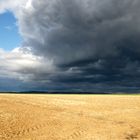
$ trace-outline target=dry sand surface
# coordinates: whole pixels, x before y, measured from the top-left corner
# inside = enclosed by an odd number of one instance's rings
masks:
[[[0,97],[0,140],[140,140],[140,96],[124,95],[27,95],[1,94]]]

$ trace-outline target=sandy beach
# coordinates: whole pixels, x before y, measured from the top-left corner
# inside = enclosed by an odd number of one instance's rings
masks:
[[[28,95],[24,94],[0,94],[0,140],[140,140],[140,96],[134,95],[47,95],[40,94],[38,95],[32,94]]]

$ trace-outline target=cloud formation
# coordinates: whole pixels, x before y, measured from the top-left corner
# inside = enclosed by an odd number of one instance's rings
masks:
[[[22,76],[22,80],[33,81],[38,81],[43,84],[39,85],[42,89],[45,85],[49,87],[53,84],[55,88],[59,88],[56,85],[60,86],[60,89],[68,88],[72,89],[81,90],[102,91],[106,88],[106,91],[121,91],[125,89],[127,91],[131,89],[134,90],[138,90],[140,77],[140,34],[140,21],[139,14],[140,0],[106,0],[102,1],[92,0],[42,0],[38,1],[34,0],[30,0],[26,1],[24,0],[13,3],[11,0],[7,0],[8,5],[4,0],[0,2],[0,11],[2,12],[7,9],[13,12],[17,19],[20,33],[24,40],[18,52],[9,52],[10,58],[7,58],[5,53],[1,51],[0,53],[4,53],[4,60],[0,59],[1,63],[0,74],[2,75],[2,68],[7,73],[13,72],[12,76],[16,75],[16,77]],[[13,59],[13,55],[18,57]],[[13,67],[15,63],[17,67]]]

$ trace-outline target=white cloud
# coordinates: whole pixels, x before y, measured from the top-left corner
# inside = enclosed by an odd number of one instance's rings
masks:
[[[0,13],[2,13],[6,11],[7,10],[14,11],[19,9],[23,6],[26,4],[24,3],[28,0],[13,0],[15,1],[11,0],[1,0],[0,3]]]
[[[0,49],[0,77],[6,77],[15,78],[23,80],[30,80],[31,77],[32,79],[32,74],[33,74],[39,70],[40,71],[45,72],[43,71],[49,72],[54,70],[53,63],[50,61],[47,62],[47,60],[44,62],[41,57],[35,56],[29,52],[25,52],[20,48],[16,48],[9,52],[4,51],[6,50]],[[46,70],[47,68],[47,71]]]

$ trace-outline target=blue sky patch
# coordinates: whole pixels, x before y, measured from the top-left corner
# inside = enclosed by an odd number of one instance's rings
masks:
[[[18,28],[16,24],[16,20],[14,16],[11,12],[5,12],[7,13],[0,14],[0,48],[2,48],[7,51],[9,51],[16,47],[20,45],[22,39],[21,38],[21,37],[18,32]]]

